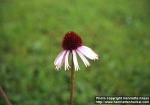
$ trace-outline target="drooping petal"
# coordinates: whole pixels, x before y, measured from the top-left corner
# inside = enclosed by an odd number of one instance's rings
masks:
[[[90,48],[86,46],[82,46],[77,49],[78,50],[83,54],[83,55],[92,60],[94,60],[98,59],[98,55]]]
[[[72,50],[73,57],[73,61],[76,72],[77,71],[80,69],[78,64],[76,52],[75,50]]]
[[[62,51],[61,53],[59,53],[54,62],[55,65],[57,70],[61,68],[62,64],[64,63],[64,59],[66,54],[66,50]]]
[[[84,63],[86,67],[90,66],[90,63],[88,61],[84,56],[79,50],[76,50],[76,51]]]
[[[69,69],[70,67],[69,62],[68,64],[68,59],[70,51],[67,51],[65,57],[65,70]]]
[[[60,52],[55,59],[54,63],[55,65],[59,62],[58,58],[59,60],[61,55],[62,56],[65,52],[65,50],[64,50]]]

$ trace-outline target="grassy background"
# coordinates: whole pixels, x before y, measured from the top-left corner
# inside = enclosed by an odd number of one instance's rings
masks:
[[[95,50],[100,56],[100,60],[93,63],[89,68],[85,68],[80,59],[79,60],[81,68],[80,72],[76,72],[75,89],[75,99],[74,101],[75,105],[95,105],[95,96],[114,95],[120,96],[129,95],[150,95],[150,72],[149,68],[150,60],[150,13],[149,0],[65,0],[61,1],[57,0],[1,0],[0,7],[0,51],[0,84],[4,89],[13,105],[67,105],[69,98],[69,71],[65,72],[63,67],[61,71],[56,71],[53,62],[58,53],[62,50],[61,43],[64,34],[69,31],[74,31],[80,34],[85,44]],[[0,105],[4,105],[3,99],[0,97]]]

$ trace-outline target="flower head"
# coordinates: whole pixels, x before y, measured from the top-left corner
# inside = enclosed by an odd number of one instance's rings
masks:
[[[73,58],[73,62],[75,69],[76,70],[78,71],[80,69],[78,64],[77,57],[77,53],[82,60],[86,67],[90,66],[90,64],[88,60],[87,59],[87,58],[92,60],[96,60],[98,59],[98,55],[90,48],[86,46],[85,47],[82,43],[82,40],[78,34],[74,32],[68,32],[64,37],[62,42],[62,46],[64,50],[63,51],[59,53],[54,62],[55,65],[57,70],[59,70],[64,63],[65,65],[65,70],[68,70],[70,67],[68,60],[70,52],[72,54]]]
[[[79,36],[74,32],[70,32],[66,33],[66,34],[63,39],[62,46],[64,50],[71,50],[69,51],[76,49],[82,45],[82,39],[79,37],[81,36]]]

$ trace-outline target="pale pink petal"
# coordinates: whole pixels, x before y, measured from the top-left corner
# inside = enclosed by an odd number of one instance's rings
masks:
[[[56,65],[56,69],[59,70],[63,64],[65,60],[65,54],[63,58],[61,61],[62,62],[60,62]]]
[[[76,52],[75,50],[72,50],[73,57],[73,61],[76,72],[77,71],[80,69],[78,63],[77,59]]]
[[[70,67],[68,61],[68,59],[70,51],[67,51],[65,57],[65,70],[69,69]]]
[[[55,65],[59,62],[58,58],[59,60],[61,56],[65,54],[65,50],[64,50],[60,52],[55,59],[54,63]]]
[[[86,67],[90,66],[90,63],[88,61],[79,50],[76,50],[76,51],[84,63]]]
[[[65,50],[60,53],[59,54],[56,58],[54,62],[55,65],[57,70],[61,68],[62,64],[63,64],[66,53],[66,50]]]
[[[92,60],[94,60],[98,59],[98,55],[90,48],[85,46],[82,46],[77,49],[78,50],[83,54],[83,55]]]

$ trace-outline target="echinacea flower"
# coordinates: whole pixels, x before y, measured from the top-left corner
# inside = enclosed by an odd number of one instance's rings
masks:
[[[64,50],[63,51],[59,53],[54,62],[55,65],[57,70],[59,70],[64,63],[65,65],[65,70],[68,70],[70,67],[68,60],[70,52],[72,54],[74,67],[77,72],[80,69],[79,66],[77,59],[77,53],[82,60],[86,67],[90,66],[90,64],[88,60],[87,59],[87,58],[91,60],[96,60],[98,59],[98,55],[90,48],[86,46],[85,47],[82,43],[82,38],[81,40],[80,36],[76,35],[78,34],[74,32],[68,32],[64,37],[62,42],[62,46]]]

